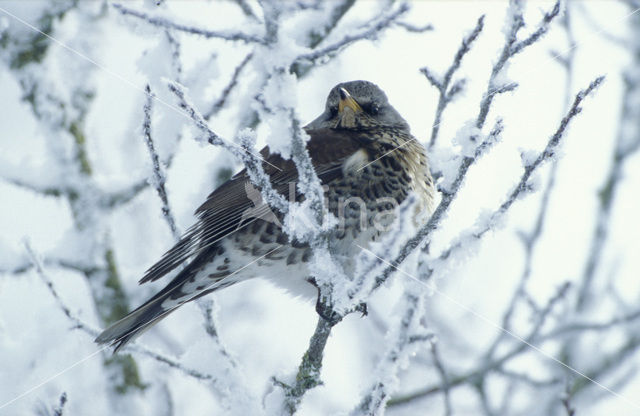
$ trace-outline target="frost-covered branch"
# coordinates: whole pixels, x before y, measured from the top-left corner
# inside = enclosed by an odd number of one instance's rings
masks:
[[[212,116],[216,115],[219,111],[223,109],[225,105],[230,94],[237,85],[240,74],[250,61],[253,57],[253,53],[248,53],[238,66],[235,69],[230,81],[225,87],[222,92],[219,98],[215,101],[210,109],[204,115],[205,120],[209,121]]]
[[[452,408],[450,395],[449,382],[449,377],[443,363],[438,350],[438,346],[437,341],[433,341],[431,346],[431,350],[434,366],[437,370],[440,376],[443,395],[444,407],[445,407],[444,416],[452,416]]]
[[[87,324],[75,315],[63,301],[57,292],[52,281],[45,272],[41,261],[39,257],[32,248],[29,242],[25,240],[25,248],[34,267],[38,275],[47,287],[58,306],[68,319],[74,323],[74,327],[83,330],[93,336],[96,336],[100,331],[93,327]]]
[[[517,339],[515,345],[498,357],[484,357],[480,366],[460,375],[450,375],[446,384],[438,383],[406,395],[399,396],[394,398],[389,401],[388,406],[391,407],[408,403],[412,401],[443,392],[447,389],[451,389],[468,383],[473,384],[482,379],[491,372],[500,370],[511,360],[519,356],[542,339],[541,331],[545,322],[551,314],[553,310],[566,295],[570,286],[567,283],[558,288],[557,292],[553,296],[549,298],[546,304],[536,318],[536,320],[526,336]],[[479,393],[483,394],[481,390]]]
[[[396,388],[398,383],[397,376],[398,367],[407,366],[410,355],[417,350],[419,346],[431,341],[431,334],[420,338],[421,342],[412,342],[411,338],[417,333],[425,334],[426,330],[420,323],[420,319],[424,301],[424,289],[419,287],[412,290],[406,289],[402,301],[404,311],[400,318],[396,328],[390,332],[388,339],[390,342],[379,364],[376,369],[373,384],[352,413],[352,416],[380,414],[386,406],[391,392]],[[411,282],[407,287],[418,286],[418,282]]]
[[[517,40],[518,33],[525,25],[523,14],[524,1],[520,0],[511,0],[508,13],[508,28],[505,34],[505,43],[501,53],[497,61],[493,66],[489,81],[489,89],[485,93],[482,101],[480,105],[480,112],[477,119],[476,127],[481,128],[488,114],[491,103],[495,95],[513,90],[517,84],[501,80],[506,77],[501,72],[506,69],[505,65],[511,58],[536,42],[546,33],[551,22],[559,14],[559,2],[557,2],[550,12],[545,14],[536,31],[526,39],[521,41]]]
[[[600,76],[590,83],[588,87],[581,91],[576,95],[573,103],[542,151],[529,160],[522,161],[525,163],[524,170],[519,180],[512,190],[498,208],[489,215],[486,221],[477,228],[468,230],[461,236],[455,239],[455,242],[448,248],[443,251],[438,260],[441,261],[454,257],[457,251],[463,249],[468,239],[479,239],[495,225],[499,222],[515,202],[522,198],[522,196],[532,191],[531,177],[544,163],[555,159],[555,153],[561,142],[571,121],[582,111],[581,105],[584,99],[589,95],[604,81],[604,77]],[[426,277],[430,277],[433,270],[431,268]]]
[[[435,144],[441,122],[442,114],[446,107],[464,88],[465,80],[461,79],[457,81],[450,87],[453,76],[460,66],[464,57],[470,50],[474,41],[475,41],[482,31],[484,26],[484,14],[478,20],[473,30],[463,38],[461,45],[456,53],[452,63],[445,73],[441,78],[432,73],[427,67],[420,68],[420,70],[434,87],[439,90],[439,98],[429,143],[429,149],[433,148]]]
[[[447,186],[440,186],[442,199],[427,223],[403,246],[398,255],[384,271],[377,277],[374,289],[381,285],[408,256],[418,247],[428,243],[428,236],[435,230],[447,211],[451,203],[455,198],[463,183],[469,169],[484,152],[494,144],[497,136],[489,135],[479,143],[470,135],[468,139],[472,139],[472,148],[467,151],[468,155],[461,158],[458,168],[453,180],[446,178]],[[506,64],[514,55],[511,51],[512,46],[516,41],[517,32],[524,24],[520,1],[511,1],[510,27],[505,39],[505,44],[498,60],[493,66],[487,90],[483,96],[480,105],[481,109],[474,123],[475,127],[479,130],[484,126],[496,89],[496,79]],[[574,115],[564,118],[559,129],[551,139],[547,147],[538,160],[534,161],[532,165],[525,168],[525,172],[517,188],[512,193],[512,197],[519,195],[524,189],[517,190],[526,184],[532,172],[542,161],[546,157],[553,156],[550,152],[554,149],[571,119]],[[578,106],[582,99],[603,80],[599,78],[576,98],[576,104],[572,109],[575,113],[579,112]],[[516,199],[506,201],[499,209],[506,211]]]
[[[620,125],[612,156],[610,166],[605,181],[598,194],[598,211],[596,215],[596,226],[591,240],[589,252],[582,278],[576,309],[578,311],[584,310],[589,304],[590,297],[593,296],[592,285],[600,264],[604,247],[609,233],[612,210],[618,189],[624,177],[623,172],[627,161],[635,155],[640,148],[640,130],[637,126],[637,122],[640,118],[640,108],[635,104],[640,96],[640,78],[636,66],[628,72],[623,78],[625,86],[623,96],[623,104]],[[640,45],[636,53],[636,65],[640,62]],[[636,24],[640,28],[640,23]]]
[[[152,350],[136,342],[132,342],[123,347],[123,351],[134,352],[139,353],[179,371],[185,375],[201,381],[206,381],[211,383],[214,388],[218,390],[218,395],[225,396],[231,393],[226,390],[227,385],[216,376],[188,367],[181,363],[158,352]],[[43,263],[27,241],[25,247],[30,258],[38,275],[45,285],[60,309],[64,314],[74,325],[74,329],[79,329],[93,337],[97,336],[102,330],[86,322],[75,314],[63,300],[58,293],[50,277],[45,273]],[[228,357],[231,369],[238,366],[226,352],[222,354]]]
[[[402,3],[399,7],[374,20],[357,32],[348,34],[341,39],[329,45],[318,48],[310,52],[299,55],[296,60],[296,63],[307,64],[315,63],[319,61],[327,60],[349,45],[359,40],[368,39],[375,37],[384,29],[388,27],[409,10],[408,4]]]
[[[175,218],[170,208],[165,186],[166,178],[164,169],[160,162],[158,154],[155,148],[151,132],[151,127],[152,107],[154,96],[151,91],[149,84],[145,87],[146,99],[144,106],[143,131],[144,140],[151,158],[153,175],[151,181],[162,203],[162,211],[163,217],[167,223],[175,240],[179,240],[180,234],[177,228]]]
[[[186,115],[190,117],[202,134],[207,142],[213,145],[222,147],[228,151],[238,159],[242,161],[252,181],[261,191],[263,197],[269,205],[284,214],[288,213],[288,203],[282,195],[275,191],[272,187],[268,176],[264,171],[262,164],[267,162],[255,153],[253,146],[254,137],[251,133],[243,132],[238,136],[241,142],[240,146],[226,140],[216,134],[209,126],[207,122],[197,109],[195,108],[186,95],[183,87],[178,84],[170,82],[168,85],[171,92],[175,94],[179,101],[179,107],[185,111]],[[271,166],[279,170],[276,166]]]
[[[220,30],[218,31],[205,29],[176,22],[159,15],[155,15],[130,8],[118,3],[113,3],[112,6],[124,16],[130,16],[142,20],[151,25],[167,29],[175,30],[208,38],[216,38],[231,41],[240,41],[246,43],[264,43],[263,37],[247,33]]]
[[[545,13],[541,21],[538,25],[538,28],[526,38],[520,41],[514,43],[511,48],[511,54],[514,55],[521,52],[526,47],[531,45],[539,40],[543,36],[547,33],[549,27],[552,20],[559,15],[560,11],[560,1],[557,1],[554,6],[549,12]]]

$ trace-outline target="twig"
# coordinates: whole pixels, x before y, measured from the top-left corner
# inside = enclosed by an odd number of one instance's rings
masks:
[[[225,105],[230,94],[237,84],[239,76],[242,71],[250,61],[253,56],[253,53],[248,53],[245,57],[241,63],[236,67],[230,81],[227,85],[223,90],[220,97],[213,104],[209,111],[206,113],[204,115],[205,120],[209,121],[211,117],[217,114]]]
[[[58,406],[55,407],[53,411],[53,415],[56,416],[63,416],[64,407],[68,400],[66,391],[65,393],[64,391],[60,396]]]
[[[439,93],[439,98],[435,116],[432,128],[431,137],[429,141],[429,149],[433,148],[435,144],[441,122],[442,114],[446,107],[462,89],[464,82],[457,82],[450,89],[450,84],[453,76],[460,66],[463,58],[470,50],[473,43],[482,31],[484,26],[484,14],[478,20],[475,27],[468,35],[464,37],[452,63],[445,73],[441,80],[430,72],[426,66],[419,70],[425,75],[432,85],[438,89]]]
[[[368,39],[377,35],[384,29],[396,21],[397,18],[401,16],[409,10],[409,6],[404,2],[400,7],[375,21],[372,22],[366,27],[358,33],[345,35],[342,39],[322,48],[319,48],[311,52],[299,55],[295,61],[297,63],[314,63],[332,56],[347,46],[359,40]]]
[[[236,145],[226,140],[219,136],[211,129],[206,121],[190,102],[181,86],[175,83],[169,83],[169,90],[174,93],[179,100],[179,105],[193,121],[198,129],[203,133],[206,139],[210,144],[224,148],[234,155],[237,159],[242,161],[252,181],[260,190],[265,201],[272,207],[284,214],[288,213],[288,203],[282,195],[275,191],[272,187],[268,176],[264,171],[262,163],[268,163],[259,156],[257,156],[252,148],[252,137],[242,133],[239,138],[242,142],[241,146]],[[276,166],[271,166],[279,170]]]
[[[432,356],[434,365],[438,372],[440,376],[445,410],[445,416],[450,416],[453,414],[452,410],[450,394],[449,383],[449,378],[445,369],[439,353],[438,351],[437,342],[432,342],[431,349]]]
[[[265,43],[262,37],[241,32],[223,31],[216,31],[194,27],[178,23],[160,16],[156,16],[140,11],[132,9],[118,3],[114,3],[111,5],[124,16],[131,16],[143,20],[151,25],[167,29],[171,29],[201,36],[208,38],[217,38],[232,41],[240,41],[246,43]]]
[[[225,383],[219,380],[214,376],[186,366],[175,360],[135,342],[131,342],[123,347],[123,351],[136,352],[151,358],[181,372],[182,373],[197,380],[210,382],[220,396],[224,398],[230,394],[226,387]],[[39,276],[45,284],[58,306],[69,320],[73,322],[75,329],[79,329],[93,337],[97,336],[101,331],[97,328],[87,323],[72,312],[59,295],[52,281],[44,271],[42,263],[27,241],[25,245],[27,251]],[[235,362],[230,361],[231,368],[236,367]]]
[[[402,304],[406,306],[397,327],[389,346],[376,370],[377,375],[373,380],[373,384],[369,390],[363,397],[356,409],[352,412],[352,416],[359,415],[369,415],[380,414],[386,406],[389,399],[389,394],[397,383],[396,378],[396,372],[399,365],[406,359],[409,348],[414,352],[415,346],[410,341],[413,330],[419,321],[424,300],[424,290],[419,293],[412,293],[413,291],[405,290]],[[428,336],[425,341],[431,341]]]
[[[158,154],[155,148],[151,132],[151,121],[153,100],[154,96],[151,91],[150,86],[147,84],[145,88],[146,96],[146,100],[144,106],[143,133],[145,142],[151,159],[153,173],[152,182],[162,203],[162,211],[163,217],[167,223],[175,240],[178,241],[180,238],[180,234],[177,228],[175,220],[169,204],[165,186],[166,176],[163,168],[160,163]]]

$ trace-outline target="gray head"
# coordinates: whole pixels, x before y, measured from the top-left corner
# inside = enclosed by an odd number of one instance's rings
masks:
[[[326,102],[325,111],[317,118],[305,127],[309,129],[330,128],[337,129],[364,129],[384,126],[398,129],[409,132],[409,125],[389,103],[386,95],[378,86],[368,81],[359,80],[337,84],[330,92]]]

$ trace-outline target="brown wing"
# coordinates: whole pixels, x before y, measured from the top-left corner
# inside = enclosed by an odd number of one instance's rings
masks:
[[[156,280],[242,226],[246,226],[260,216],[258,211],[252,210],[252,219],[243,219],[242,214],[248,210],[256,207],[247,194],[246,184],[251,183],[245,169],[212,192],[207,199],[196,211],[199,220],[181,237],[180,241],[146,272],[140,283]],[[327,184],[342,176],[342,163],[370,140],[360,134],[326,129],[306,131],[310,136],[307,147],[317,174],[323,184]],[[270,176],[273,188],[283,195],[287,195],[290,182],[296,182],[298,174],[294,164],[291,160],[283,160],[278,154],[270,154],[268,148],[264,148],[260,153],[268,163],[263,163],[264,171]],[[266,212],[269,207],[263,206]]]

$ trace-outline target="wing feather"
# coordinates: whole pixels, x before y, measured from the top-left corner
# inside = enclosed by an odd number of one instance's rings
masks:
[[[148,269],[140,283],[157,280],[226,236],[251,222],[241,217],[245,211],[256,207],[248,196],[245,186],[251,181],[244,169],[212,192],[207,199],[196,211],[198,221],[186,231],[179,241],[156,263]],[[361,134],[329,129],[307,130],[310,137],[306,147],[312,157],[312,162],[318,176],[323,184],[327,184],[342,176],[342,167],[344,160],[371,141]],[[271,154],[267,147],[260,152],[267,163],[263,163],[264,170],[270,177],[273,186],[276,191],[286,196],[289,188],[289,183],[297,181],[298,173],[292,160],[285,160],[277,154]]]

